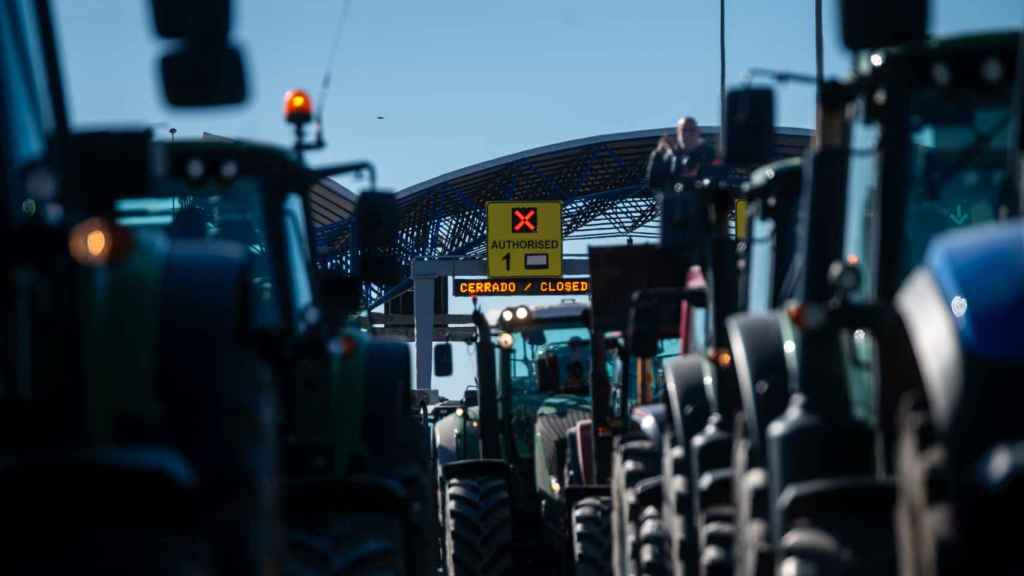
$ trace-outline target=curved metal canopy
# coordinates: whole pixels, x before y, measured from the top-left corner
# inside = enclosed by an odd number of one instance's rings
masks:
[[[483,257],[486,237],[486,204],[489,200],[563,200],[563,237],[567,240],[633,236],[637,237],[654,236],[649,226],[657,217],[657,206],[644,180],[647,158],[661,136],[674,134],[674,127],[602,135],[562,142],[512,154],[456,170],[397,192],[400,208],[399,240],[393,251],[408,271],[411,261],[456,256]],[[348,240],[351,228],[351,196],[332,203],[325,187],[314,209],[318,214],[316,231],[319,265],[330,268],[348,269]],[[800,155],[807,147],[813,132],[807,129],[779,128],[777,132],[777,158]],[[702,127],[705,139],[710,145],[717,145],[718,127]],[[331,204],[345,205],[346,210],[336,207],[328,214]]]

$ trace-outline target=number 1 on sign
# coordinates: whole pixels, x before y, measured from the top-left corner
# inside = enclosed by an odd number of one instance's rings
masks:
[[[511,253],[507,253],[501,258],[505,263],[506,267],[506,271],[510,271],[511,257]]]

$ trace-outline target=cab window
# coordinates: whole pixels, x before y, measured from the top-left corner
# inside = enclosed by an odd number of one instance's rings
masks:
[[[33,211],[31,205],[22,205],[26,198],[24,182],[26,166],[46,157],[48,142],[55,130],[55,122],[46,75],[45,63],[33,3],[27,0],[1,0],[0,5],[0,126],[5,127],[0,133],[4,145],[0,146],[0,175],[5,181],[8,196],[5,200],[13,213],[30,216]]]
[[[308,241],[305,225],[304,205],[300,196],[295,193],[290,193],[286,199],[283,206],[284,228],[284,236],[287,254],[287,266],[289,273],[289,283],[291,290],[292,310],[297,316],[303,314],[313,303],[310,273],[310,260],[308,250]]]
[[[251,311],[254,328],[275,330],[281,327],[280,289],[273,264],[272,248],[265,238],[267,222],[265,211],[263,180],[244,175],[227,188],[212,186],[196,188],[174,179],[164,180],[151,196],[118,199],[114,204],[116,220],[122,226],[146,231],[166,234],[169,238],[225,240],[240,243],[248,249],[251,259],[252,292]]]
[[[749,242],[750,248],[748,262],[748,310],[752,312],[767,312],[772,306],[772,288],[774,284],[773,272],[775,255],[774,250],[774,240],[775,230],[774,221],[767,218],[755,217],[752,222]]]

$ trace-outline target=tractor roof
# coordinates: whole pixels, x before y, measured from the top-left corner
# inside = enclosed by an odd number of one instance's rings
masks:
[[[551,305],[544,305],[531,307],[531,312],[534,320],[546,321],[579,318],[585,314],[590,308],[588,304],[572,302],[570,303],[562,303]]]
[[[527,304],[511,306],[513,309],[524,306],[529,308],[530,321],[528,325],[544,324],[551,323],[579,321],[586,324],[587,315],[590,310],[590,304],[581,302],[561,302],[556,304],[529,305]],[[492,325],[497,328],[504,324],[499,316]],[[523,325],[513,325],[506,328],[514,331],[521,329]]]

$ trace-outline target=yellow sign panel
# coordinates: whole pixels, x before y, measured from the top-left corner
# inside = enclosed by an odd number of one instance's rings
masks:
[[[563,204],[559,201],[519,201],[499,201],[487,203],[487,255],[488,275],[493,278],[534,277],[562,276],[562,257],[563,253],[561,212]]]
[[[737,200],[735,205],[736,237],[738,239],[746,239],[749,233],[748,202],[745,200]]]

